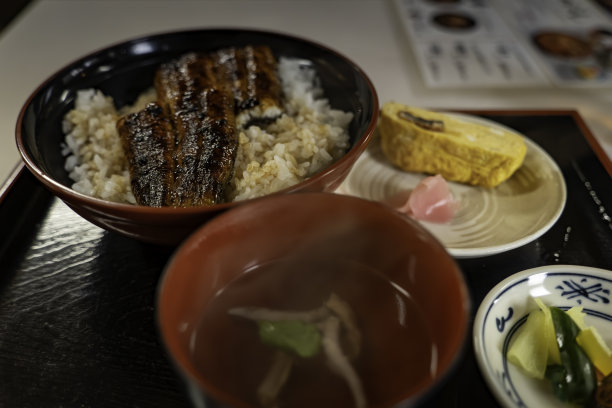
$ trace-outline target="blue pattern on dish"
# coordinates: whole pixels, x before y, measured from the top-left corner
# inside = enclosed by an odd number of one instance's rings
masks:
[[[562,281],[563,285],[556,286],[556,289],[562,291],[561,296],[565,296],[569,300],[576,298],[578,305],[582,303],[582,297],[586,300],[597,302],[602,301],[605,305],[610,302],[608,297],[610,293],[609,289],[603,287],[602,283],[589,284],[591,283],[586,277],[578,281],[571,279]]]
[[[502,316],[495,319],[496,323],[497,329],[500,333],[504,331],[506,322],[512,319],[514,312],[513,308],[509,306],[506,316]]]

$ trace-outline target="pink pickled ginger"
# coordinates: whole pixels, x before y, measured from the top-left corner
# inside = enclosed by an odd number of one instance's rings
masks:
[[[447,223],[453,218],[460,204],[454,199],[447,183],[441,175],[437,175],[424,178],[412,191],[403,191],[387,199],[386,203],[393,207],[397,210],[419,220],[437,223]]]

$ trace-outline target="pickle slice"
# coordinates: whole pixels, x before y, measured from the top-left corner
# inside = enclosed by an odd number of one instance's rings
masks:
[[[548,352],[548,347],[547,338],[544,333],[545,323],[545,313],[540,310],[535,310],[530,313],[526,321],[513,338],[507,353],[507,359],[522,370],[526,374],[531,377],[539,379],[543,379],[546,371]]]
[[[593,327],[588,327],[580,331],[580,332],[576,338],[576,342],[585,352],[593,364],[604,376],[608,376],[612,371],[612,350],[607,345],[597,330]]]
[[[544,314],[544,322],[543,335],[547,343],[547,349],[548,355],[547,364],[561,364],[561,359],[559,350],[556,339],[556,334],[549,307],[544,304],[540,298],[534,298],[535,301],[540,308]]]

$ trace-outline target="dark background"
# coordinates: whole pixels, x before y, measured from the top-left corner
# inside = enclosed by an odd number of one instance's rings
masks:
[[[14,18],[32,1],[30,0],[2,0],[0,3],[0,31],[2,31],[12,20]]]

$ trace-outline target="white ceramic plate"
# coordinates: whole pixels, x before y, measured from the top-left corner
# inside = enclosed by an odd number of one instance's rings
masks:
[[[546,305],[564,308],[580,305],[586,314],[585,325],[596,327],[608,345],[612,343],[612,308],[610,304],[612,285],[612,271],[582,266],[566,265],[551,265],[523,271],[508,277],[493,288],[484,299],[477,312],[473,328],[473,341],[477,362],[485,380],[498,400],[504,407],[515,408],[566,407],[553,395],[548,381],[529,378],[506,359],[506,351],[512,336],[525,320],[528,313],[538,308],[532,298],[541,298]]]
[[[523,136],[527,145],[527,152],[523,165],[509,180],[492,189],[477,187],[456,183],[448,183],[453,194],[460,203],[460,207],[452,221],[446,224],[422,222],[423,226],[436,236],[454,257],[463,258],[491,255],[519,247],[540,237],[554,224],[561,214],[566,202],[566,185],[560,169],[551,157],[534,142]],[[401,191],[411,190],[427,175],[405,172],[392,165],[383,155],[378,136],[373,139],[368,148],[356,163],[338,192],[372,200],[381,201]],[[464,119],[494,127],[509,129],[494,122],[472,116],[452,114]]]

